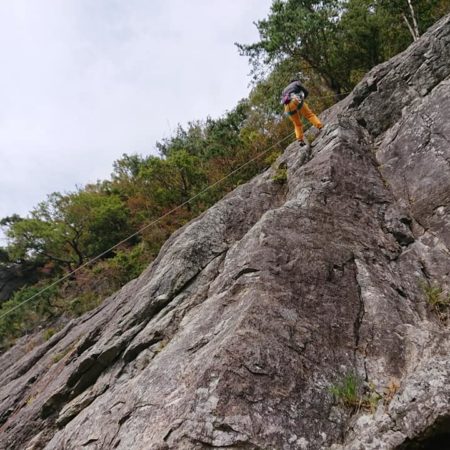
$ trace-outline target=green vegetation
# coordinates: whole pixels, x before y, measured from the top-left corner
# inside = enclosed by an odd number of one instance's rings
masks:
[[[280,184],[285,184],[287,181],[287,169],[285,166],[281,166],[281,164],[276,170],[274,175],[272,176],[272,180],[277,183]]]
[[[295,72],[301,72],[310,93],[309,101],[313,109],[320,113],[353,87],[368,69],[406,47],[414,39],[406,23],[412,23],[411,13],[405,0],[274,0],[267,18],[256,22],[261,40],[251,45],[237,44],[241,54],[248,56],[253,69],[254,85],[249,97],[241,101],[221,118],[192,122],[185,127],[179,127],[172,136],[155,144],[160,156],[125,155],[114,163],[111,178],[65,193],[52,193],[25,217],[14,215],[1,219],[0,224],[8,239],[8,244],[0,249],[0,265],[16,264],[33,269],[38,283],[31,282],[0,306],[0,350],[8,348],[16,338],[42,327],[51,327],[61,316],[70,317],[78,316],[98,305],[106,297],[140,273],[155,258],[166,239],[177,229],[209,207],[231,190],[271,165],[284,149],[278,142],[292,133],[292,124],[282,118],[278,94]],[[450,9],[448,0],[412,0],[420,33]],[[10,310],[74,269],[78,270],[62,283],[48,289],[37,299],[3,317]],[[273,180],[282,184],[286,181],[286,170],[280,167]],[[342,386],[350,404],[352,379]],[[110,251],[113,246],[144,227],[142,232]],[[154,225],[150,224],[179,205],[183,206]],[[444,306],[440,300],[433,307],[440,311]],[[101,255],[93,264],[85,265],[88,260]],[[254,158],[239,171],[235,170]]]
[[[13,343],[15,338],[27,333],[33,332],[37,327],[46,323],[55,317],[56,309],[54,302],[56,288],[51,288],[41,294],[38,302],[30,301],[23,307],[16,309],[6,316],[0,318],[0,348],[6,348]],[[11,299],[3,303],[0,309],[0,314],[15,308],[21,303],[39,292],[46,284],[41,282],[31,286],[25,287],[15,293]]]
[[[344,406],[353,410],[358,411],[362,409],[374,412],[379,402],[384,397],[377,392],[372,384],[367,384],[357,375],[353,373],[349,373],[340,380],[329,388],[329,392],[335,397],[336,401]]]
[[[43,331],[42,335],[45,341],[47,341],[51,339],[57,332],[56,328],[50,327]]]
[[[285,184],[287,181],[287,169],[285,168],[278,168],[275,174],[272,178],[273,181],[279,184]]]
[[[308,82],[320,78],[337,97],[351,89],[371,67],[387,59],[406,48],[414,39],[410,27],[414,27],[413,12],[418,25],[418,35],[422,33],[440,17],[450,10],[450,6],[447,0],[412,0],[413,13],[406,0],[274,0],[267,18],[256,22],[260,38],[258,42],[249,45],[237,44],[241,54],[248,57],[252,66],[255,80],[265,79],[269,72],[273,81],[279,78],[282,84],[273,83],[273,88],[279,89],[293,70],[303,72]]]
[[[445,293],[442,287],[436,283],[429,284],[424,282],[421,286],[426,298],[428,304],[432,310],[437,316],[441,322],[446,323],[448,319],[450,308],[450,293]]]
[[[349,373],[341,380],[329,388],[329,392],[334,396],[337,401],[341,403],[345,406],[352,407],[358,407],[360,404],[360,392],[361,380],[357,376],[352,373]]]
[[[373,383],[367,383],[355,373],[349,372],[329,388],[329,392],[333,395],[336,401],[343,406],[350,409],[354,412],[365,410],[374,414],[381,400],[385,407],[390,403],[400,388],[400,384],[397,378],[391,378],[387,384],[383,389],[382,394],[378,393]]]

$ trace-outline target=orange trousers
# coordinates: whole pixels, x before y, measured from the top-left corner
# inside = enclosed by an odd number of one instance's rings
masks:
[[[303,131],[303,126],[301,116],[303,116],[313,125],[320,130],[323,126],[320,120],[309,107],[305,101],[300,110],[298,110],[293,114],[289,116],[295,127],[295,132],[297,140],[303,140],[304,136]],[[293,112],[297,109],[298,105],[298,101],[296,99],[292,99],[290,103],[285,106],[285,112],[289,113]]]

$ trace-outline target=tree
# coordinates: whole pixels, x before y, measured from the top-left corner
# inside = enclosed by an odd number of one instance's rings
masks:
[[[49,195],[47,201],[42,202],[31,211],[30,217],[3,220],[3,224],[7,227],[6,234],[10,241],[7,249],[11,259],[20,262],[27,260],[52,261],[59,266],[65,266],[70,270],[83,264],[87,258],[91,257],[103,252],[123,238],[128,230],[128,216],[127,211],[119,197],[114,195],[104,195],[100,193],[81,190],[73,193],[64,195],[59,193]]]
[[[260,36],[260,41],[250,45],[236,44],[241,54],[249,57],[256,79],[261,78],[279,64],[291,59],[298,61],[307,70],[313,70],[324,79],[330,88],[337,94],[348,88],[348,80],[340,60],[341,48],[339,17],[342,12],[342,3],[338,0],[274,0],[269,17],[256,23]]]
[[[407,30],[413,40],[417,40],[421,34],[441,17],[450,11],[450,3],[446,0],[378,0],[377,6],[387,12],[391,19],[391,24],[396,22],[402,24],[404,30]]]
[[[136,154],[129,155],[124,153],[121,159],[117,160],[113,163],[113,172],[111,176],[113,181],[126,179],[127,180],[132,180],[136,178],[140,170],[145,163],[146,159],[140,155]]]
[[[180,151],[186,151],[188,154],[200,157],[204,154],[205,146],[205,127],[203,122],[199,121],[192,122],[189,122],[186,129],[179,125],[176,130],[174,136],[164,139],[160,142],[155,143],[161,157],[168,157],[173,153]]]
[[[189,154],[186,150],[179,150],[177,151],[170,151],[168,158],[149,157],[145,165],[140,172],[139,177],[139,181],[147,196],[152,199],[155,206],[155,212],[159,212],[168,207],[173,207],[184,203],[206,184],[206,177],[202,167],[201,161],[197,156]],[[192,206],[189,202],[185,207],[190,211]]]
[[[266,85],[269,78],[273,78],[274,73],[282,73],[281,67],[286,66],[292,72],[302,72],[305,79],[321,78],[336,95],[337,99],[345,92],[350,90],[370,68],[406,48],[411,42],[411,37],[415,39],[440,17],[450,11],[450,3],[445,0],[274,0],[268,18],[256,22],[260,38],[258,42],[251,44],[236,44],[241,54],[250,58],[254,79]]]

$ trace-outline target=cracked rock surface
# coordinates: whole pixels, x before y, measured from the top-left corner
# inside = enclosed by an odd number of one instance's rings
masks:
[[[445,442],[450,428],[450,344],[448,324],[428,303],[425,286],[438,286],[445,294],[450,286],[450,20],[447,16],[403,53],[373,69],[346,99],[323,114],[326,127],[307,150],[292,143],[276,163],[287,166],[287,182],[283,185],[272,180],[276,166],[240,187],[195,220],[178,231],[167,241],[156,260],[144,273],[91,312],[67,325],[63,330],[25,355],[13,348],[0,357],[0,449],[38,450],[75,449],[167,450],[172,449],[389,449],[428,448],[426,442]],[[395,385],[372,409],[346,407],[330,394],[330,387],[347,374],[353,372],[378,392]]]

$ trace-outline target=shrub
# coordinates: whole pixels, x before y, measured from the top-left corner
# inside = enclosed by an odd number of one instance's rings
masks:
[[[93,309],[99,305],[104,298],[99,296],[92,292],[84,292],[79,295],[71,300],[68,305],[68,311],[71,315],[80,316],[89,311]]]
[[[148,264],[151,259],[150,251],[144,242],[141,242],[133,247],[131,250],[119,250],[113,258],[109,262],[110,266],[115,269],[119,277],[120,284],[122,285],[131,280],[139,276]]]
[[[10,347],[18,337],[34,330],[38,326],[55,316],[56,310],[54,303],[56,291],[56,287],[52,287],[39,295],[38,298],[32,300],[21,306],[23,302],[27,301],[36,294],[46,287],[44,283],[38,283],[30,287],[25,287],[15,293],[11,299],[3,303],[0,308],[0,350],[4,350]]]

